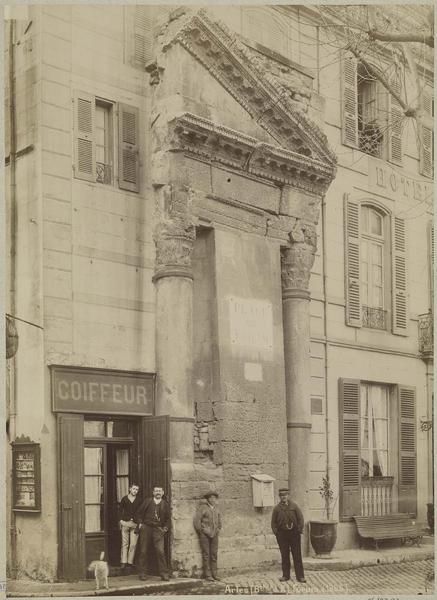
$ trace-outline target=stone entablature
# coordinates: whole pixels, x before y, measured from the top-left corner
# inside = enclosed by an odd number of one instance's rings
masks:
[[[310,92],[309,87],[294,82],[289,73],[271,73],[262,60],[249,49],[222,23],[211,20],[206,11],[202,9],[187,18],[177,34],[172,27],[161,37],[161,48],[164,53],[175,43],[179,43],[188,50],[237,101],[273,138],[282,147],[296,154],[315,159],[331,169],[330,181],[335,175],[336,158],[328,144],[326,136],[321,130],[306,114]]]
[[[212,163],[218,163],[260,178],[282,185],[290,185],[314,193],[323,194],[328,187],[333,177],[333,170],[332,166],[321,161],[286,149],[268,144],[222,125],[218,125],[207,119],[190,113],[186,113],[172,119],[169,124],[171,138],[169,150],[182,150],[188,156]]]

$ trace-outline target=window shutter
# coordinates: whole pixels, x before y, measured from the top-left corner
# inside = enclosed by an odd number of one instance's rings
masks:
[[[360,381],[351,379],[339,379],[339,411],[340,435],[340,517],[346,518],[361,514],[361,506],[360,491],[361,479],[360,456]]]
[[[392,277],[393,281],[392,290],[393,333],[399,335],[407,335],[408,316],[407,309],[407,284],[406,261],[406,231],[405,220],[394,216],[392,223]]]
[[[344,202],[345,226],[345,274],[346,296],[346,324],[351,326],[360,327],[362,326],[360,290],[360,204],[349,199],[349,195],[345,193]]]
[[[414,387],[404,386],[398,385],[398,392],[399,452],[399,512],[406,512],[416,514],[417,509],[416,472],[416,391]]]
[[[357,81],[357,60],[347,52],[343,52],[341,63],[342,70],[341,81],[342,113],[342,143],[347,146],[358,147],[358,104]]]
[[[389,135],[388,152],[390,161],[401,166],[402,162],[402,135],[404,114],[400,105],[396,99],[390,94],[389,95]],[[393,83],[393,87],[397,93],[401,93],[400,79],[396,79]]]
[[[138,147],[139,125],[138,127],[139,113],[138,108],[120,104],[119,109],[119,187],[122,189],[137,192],[139,191],[139,151]]]
[[[433,130],[421,124],[420,129],[420,135],[419,139],[420,149],[419,155],[420,163],[419,167],[421,175],[432,178],[433,176],[433,154],[432,150],[433,144]],[[426,92],[423,93],[423,108],[427,115],[432,116],[432,97]]]
[[[136,5],[134,15],[134,63],[138,66],[144,66],[153,60],[153,15],[150,6],[142,5]]]
[[[429,279],[430,297],[430,307],[433,307],[434,303],[434,226],[432,220],[428,225],[428,254],[429,252],[428,262],[430,273]]]
[[[74,103],[74,127],[75,149],[75,157],[74,174],[76,178],[96,182],[95,167],[95,98],[87,93],[79,92],[75,94]]]

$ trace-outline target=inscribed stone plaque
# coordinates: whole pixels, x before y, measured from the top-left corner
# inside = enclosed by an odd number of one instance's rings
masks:
[[[239,298],[230,296],[228,298],[230,322],[230,341],[233,354],[244,356],[249,356],[268,360],[272,358],[273,350],[273,324],[272,305],[269,301]]]

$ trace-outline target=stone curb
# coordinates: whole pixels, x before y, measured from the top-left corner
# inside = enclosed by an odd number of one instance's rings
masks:
[[[110,587],[107,591],[106,589],[98,590],[93,589],[89,590],[69,590],[46,592],[32,592],[28,593],[20,592],[6,592],[6,597],[19,598],[28,598],[73,597],[85,597],[122,595],[127,592],[129,595],[142,593],[148,595],[158,592],[164,592],[167,590],[176,591],[203,585],[202,580],[194,579],[184,579],[183,581],[179,581],[144,583],[137,583],[133,585],[127,585],[115,587]],[[57,584],[53,584],[55,587]]]
[[[332,558],[333,559],[303,559],[304,569],[310,571],[324,571],[347,570],[359,568],[367,566],[373,566],[385,564],[395,564],[399,563],[420,561],[434,558],[434,549],[428,549],[414,554],[394,555],[382,555],[378,557],[371,557],[360,559],[345,560]]]

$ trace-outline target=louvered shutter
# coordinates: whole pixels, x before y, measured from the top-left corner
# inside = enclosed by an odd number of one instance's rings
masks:
[[[392,277],[393,281],[392,290],[393,333],[399,335],[407,335],[408,318],[407,295],[407,276],[406,253],[406,227],[405,220],[397,217],[392,218]]]
[[[397,100],[389,93],[389,133],[388,148],[389,160],[394,163],[400,165],[402,164],[402,136],[404,115],[401,107]],[[400,80],[396,79],[392,85],[396,92],[400,94],[401,90]]]
[[[340,517],[346,518],[361,514],[360,489],[361,481],[360,448],[360,381],[351,379],[339,379],[339,412],[340,434]]]
[[[406,512],[416,514],[417,510],[416,458],[416,391],[414,387],[404,386],[398,385],[398,392],[399,452],[399,480],[398,485],[399,493],[398,508],[399,512]]]
[[[429,253],[428,261],[430,273],[429,279],[430,281],[430,307],[433,307],[434,303],[434,226],[432,221],[428,225],[428,255]]]
[[[139,191],[139,160],[138,137],[139,133],[138,129],[138,117],[139,113],[138,108],[120,104],[119,109],[119,187],[122,189],[137,192]]]
[[[153,17],[151,7],[144,5],[136,5],[134,13],[134,58],[133,56],[135,65],[143,67],[147,64],[152,61],[153,43]]]
[[[420,146],[420,150],[419,154],[420,158],[420,174],[432,178],[433,176],[433,154],[432,150],[433,144],[433,130],[423,125],[420,125],[420,137],[419,142]],[[426,92],[423,93],[423,108],[427,115],[432,116],[432,97]]]
[[[360,279],[360,204],[349,199],[349,195],[345,194],[344,200],[345,230],[345,273],[346,295],[346,324],[351,326],[362,327],[361,306]]]
[[[95,98],[87,93],[79,92],[75,94],[74,103],[74,126],[75,148],[75,160],[74,171],[75,177],[81,179],[89,181],[96,181],[95,166],[96,161],[95,156]]]
[[[342,68],[341,79],[342,115],[342,143],[347,146],[358,147],[358,104],[357,81],[357,59],[345,51],[342,55],[341,66]]]

